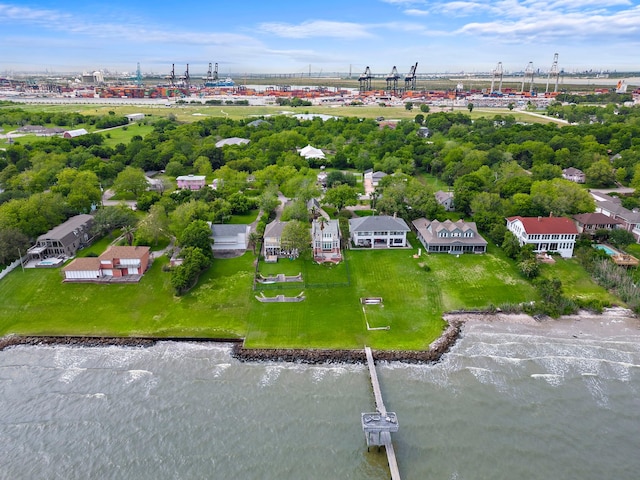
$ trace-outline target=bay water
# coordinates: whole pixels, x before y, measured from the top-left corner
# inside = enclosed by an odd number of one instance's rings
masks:
[[[0,479],[385,479],[389,477],[385,454],[374,449],[367,451],[359,413],[375,410],[367,368],[363,365],[310,365],[279,363],[242,363],[232,358],[227,344],[161,342],[150,348],[107,347],[85,348],[58,346],[16,347],[0,352]],[[640,477],[640,331],[636,323],[604,317],[595,323],[527,325],[508,323],[467,322],[462,337],[440,363],[433,365],[382,363],[377,367],[387,410],[396,411],[401,429],[393,437],[402,479],[529,479],[634,480]]]

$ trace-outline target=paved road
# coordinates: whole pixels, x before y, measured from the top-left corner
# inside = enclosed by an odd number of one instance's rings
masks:
[[[136,201],[128,200],[110,200],[115,194],[115,192],[109,189],[104,192],[102,198],[102,206],[116,206],[121,204],[125,204],[129,206],[132,210],[136,210],[137,206]]]

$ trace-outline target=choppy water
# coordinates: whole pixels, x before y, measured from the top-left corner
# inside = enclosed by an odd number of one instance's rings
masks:
[[[365,366],[309,366],[271,363],[243,364],[231,359],[228,345],[163,343],[149,349],[119,348],[18,347],[0,353],[0,479],[29,479],[384,479],[389,477],[384,453],[367,452],[358,414],[374,407]],[[393,436],[403,479],[617,479],[638,479],[640,468],[640,331],[626,329],[610,335],[585,335],[533,326],[498,324],[468,324],[462,339],[438,366],[422,366],[393,363],[378,366],[386,407],[399,415],[400,431]]]

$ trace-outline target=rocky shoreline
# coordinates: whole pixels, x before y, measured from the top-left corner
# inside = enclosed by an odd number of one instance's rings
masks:
[[[305,349],[251,349],[243,348],[243,339],[205,338],[183,338],[179,337],[163,338],[131,337],[56,336],[25,336],[11,335],[0,338],[0,351],[14,346],[25,345],[37,346],[48,345],[60,345],[82,347],[100,347],[109,346],[132,347],[149,347],[163,341],[233,343],[232,356],[239,361],[250,362],[270,361],[312,364],[335,363],[366,363],[366,358],[363,350],[327,350]],[[398,361],[408,363],[436,363],[453,346],[460,336],[463,322],[455,320],[450,322],[448,326],[439,338],[430,345],[429,349],[422,351],[377,350],[373,353],[376,360],[389,361]]]

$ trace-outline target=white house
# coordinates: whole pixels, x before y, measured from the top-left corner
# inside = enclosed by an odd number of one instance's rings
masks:
[[[132,114],[128,114],[124,116],[128,119],[128,123],[133,123],[144,120],[146,114],[142,113],[134,113]]]
[[[223,139],[219,141],[214,145],[218,148],[221,148],[225,146],[232,145],[240,145],[247,144],[251,141],[248,139],[236,137],[232,137],[230,138]]]
[[[584,172],[574,167],[570,167],[562,170],[562,177],[567,180],[577,183],[585,183],[586,179],[586,176]]]
[[[507,218],[507,229],[517,237],[521,246],[528,244],[534,244],[534,252],[547,252],[558,253],[564,258],[571,258],[578,233],[575,223],[571,219],[563,217],[525,217],[516,216]]]
[[[350,238],[355,247],[376,248],[407,247],[406,233],[411,230],[403,219],[390,216],[383,215],[381,216],[372,216],[349,219],[349,226]]]
[[[332,262],[337,263],[342,260],[340,245],[340,233],[338,220],[328,220],[322,219],[314,219],[311,230],[313,246],[313,254],[315,262]]]
[[[364,172],[364,180],[366,181],[370,181],[373,187],[377,187],[382,179],[388,175],[385,172],[379,171],[374,172],[372,169],[370,169]]]
[[[277,262],[278,258],[281,257],[297,256],[297,250],[292,250],[286,247],[288,246],[282,244],[282,235],[284,228],[287,222],[275,220],[266,226],[263,238],[263,252],[266,262]]]
[[[311,159],[309,158],[318,159],[324,159],[325,155],[322,150],[311,146],[312,145],[307,145],[307,146],[299,150],[299,154],[306,159]]]

